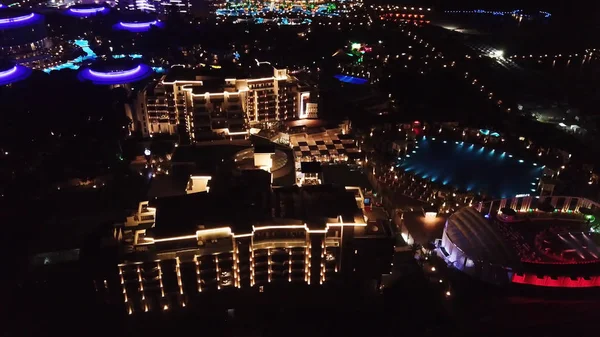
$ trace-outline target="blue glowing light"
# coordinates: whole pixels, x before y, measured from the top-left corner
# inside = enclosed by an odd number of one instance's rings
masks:
[[[140,54],[131,54],[127,55],[123,54],[117,54],[112,56],[114,59],[129,58],[135,59],[142,58],[142,55]]]
[[[341,82],[362,85],[368,83],[368,79],[361,78],[345,75],[340,74],[333,76]]]
[[[88,40],[81,39],[79,40],[74,40],[73,43],[82,49],[86,55],[78,57],[68,62],[63,63],[52,67],[46,68],[42,71],[49,73],[56,70],[69,69],[76,70],[80,68],[80,64],[85,61],[94,60],[97,58],[96,53],[90,48]],[[143,57],[141,54],[131,54],[127,55],[123,54],[112,55],[113,59],[130,58],[135,59],[139,59]],[[164,72],[164,69],[160,67],[156,67],[156,69],[152,69],[159,73]]]
[[[88,40],[81,39],[73,41],[74,44],[81,48],[86,55],[78,57],[68,62],[63,63],[56,66],[50,67],[43,70],[44,72],[49,73],[56,70],[69,69],[76,70],[80,68],[79,64],[85,61],[90,60],[96,59],[97,56],[93,50],[89,46]]]
[[[96,71],[86,68],[80,71],[78,77],[82,81],[90,81],[97,85],[110,85],[132,83],[143,79],[151,75],[153,71],[151,67],[141,64],[131,69],[115,71]]]
[[[31,69],[20,65],[16,65],[8,69],[0,71],[0,86],[6,85],[20,81],[26,79],[31,73]]]
[[[432,181],[464,190],[484,193],[489,197],[500,197],[504,195],[514,195],[528,193],[532,187],[531,182],[542,175],[543,168],[520,164],[518,160],[506,160],[504,153],[490,149],[486,150],[482,147],[478,147],[476,151],[472,150],[476,145],[451,142],[430,142],[422,140],[418,142],[420,148],[417,153],[406,156],[402,162],[401,169],[421,177],[428,178]]]

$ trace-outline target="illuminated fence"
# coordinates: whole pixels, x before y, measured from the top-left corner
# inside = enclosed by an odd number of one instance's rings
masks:
[[[560,216],[564,218],[567,214],[576,214],[586,215],[579,212],[581,208],[585,208],[587,213],[594,213],[600,209],[600,204],[587,198],[568,196],[533,196],[525,195],[511,198],[507,198],[491,201],[481,202],[476,206],[478,210],[487,216],[498,213],[502,208],[510,208],[519,213],[531,213],[532,216],[537,215],[538,219],[555,217]],[[540,211],[539,208],[548,209],[547,204],[553,208],[551,212]]]

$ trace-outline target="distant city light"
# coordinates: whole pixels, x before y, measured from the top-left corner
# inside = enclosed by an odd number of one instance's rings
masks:
[[[488,55],[493,58],[502,59],[504,56],[504,51],[502,50],[495,50]]]

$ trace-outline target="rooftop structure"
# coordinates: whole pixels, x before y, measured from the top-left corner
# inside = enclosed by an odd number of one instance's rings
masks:
[[[118,30],[122,30],[131,32],[136,33],[141,33],[146,32],[150,30],[154,27],[158,28],[162,28],[164,24],[153,15],[140,12],[129,12],[124,14],[118,23],[113,26],[113,29]]]
[[[25,79],[31,74],[31,70],[29,68],[19,65],[17,65],[11,62],[0,62],[0,86],[8,85]]]
[[[0,8],[0,54],[11,57],[18,63],[27,65],[40,59],[47,58],[47,49],[51,47],[51,43],[47,36],[45,21],[42,15],[26,11],[17,10],[9,8]]]
[[[78,4],[71,6],[65,10],[65,14],[75,17],[84,18],[104,14],[106,14],[111,10],[102,4],[90,3],[87,4]]]
[[[552,196],[554,197],[525,197],[496,200],[461,209],[448,218],[438,250],[439,255],[454,267],[472,276],[497,285],[522,284],[537,286],[577,288],[600,287],[600,274],[597,269],[600,264],[600,235],[593,231],[596,221],[595,215],[599,205],[585,198]]]
[[[356,201],[356,192],[344,188],[328,185],[271,189],[268,182],[249,188],[238,188],[236,193],[198,193],[176,198],[159,199],[152,203],[142,202],[138,209],[115,233],[126,248],[122,262],[118,265],[122,297],[128,313],[167,310],[173,306],[184,307],[195,293],[230,288],[242,288],[265,285],[269,283],[293,283],[322,284],[342,273],[352,271],[352,257],[358,247],[354,246],[353,239],[365,235],[367,225],[363,214]],[[224,211],[223,205],[230,205],[232,211]]]
[[[97,85],[113,85],[126,84],[139,81],[151,75],[153,72],[152,68],[144,64],[134,64],[126,62],[113,62],[109,63],[102,63],[80,70],[78,77],[80,81],[90,81]]]

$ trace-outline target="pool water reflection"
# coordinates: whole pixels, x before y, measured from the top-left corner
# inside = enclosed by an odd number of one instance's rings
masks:
[[[418,141],[415,147],[404,157],[399,158],[399,167],[422,178],[463,190],[483,193],[490,197],[509,197],[521,194],[535,194],[537,185],[543,172],[543,166],[523,159],[514,157],[508,153],[479,145],[426,138]]]

